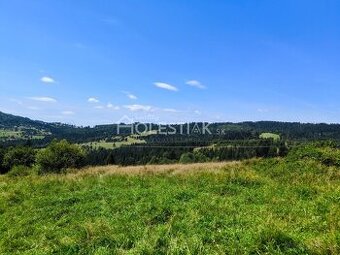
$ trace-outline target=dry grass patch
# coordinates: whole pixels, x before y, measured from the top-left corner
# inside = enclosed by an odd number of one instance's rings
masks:
[[[238,161],[234,161],[230,162],[220,162],[198,163],[187,164],[155,165],[131,166],[125,166],[111,165],[105,166],[87,167],[81,170],[77,170],[68,172],[64,177],[71,178],[77,178],[92,175],[134,175],[157,174],[170,174],[174,175],[185,174],[190,174],[200,172],[219,172],[227,167],[238,166],[242,165],[242,163]]]

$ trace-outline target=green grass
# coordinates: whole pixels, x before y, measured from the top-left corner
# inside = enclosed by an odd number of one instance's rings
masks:
[[[158,130],[151,130],[143,132],[139,135],[142,136],[146,136],[153,135],[158,133]]]
[[[107,142],[103,140],[104,141],[94,142],[82,143],[81,145],[91,146],[93,148],[100,148],[111,149],[118,148],[122,146],[125,146],[138,143],[141,144],[141,143],[145,143],[145,140],[139,139],[132,137],[128,136],[126,141],[114,142]]]
[[[51,134],[51,133],[44,130],[39,130],[35,128],[29,127],[23,127],[21,126],[14,130],[10,129],[0,129],[0,141],[1,139],[5,140],[25,139],[31,138],[29,139],[42,139]],[[30,134],[33,132],[35,135]]]
[[[101,142],[93,142],[83,143],[79,145],[84,145],[89,146],[93,148],[100,148],[111,149],[115,148],[115,143],[113,142],[99,141]]]
[[[118,142],[115,143],[115,146],[118,147],[125,145],[129,145],[137,143],[140,144],[145,143],[145,140],[141,139],[137,138],[139,137],[128,136],[126,141]]]
[[[40,140],[45,138],[45,135],[35,135],[30,137],[32,138],[30,139],[33,139]]]
[[[88,169],[76,174],[16,177],[0,176],[0,254],[340,254],[340,232],[340,189],[339,168],[326,166],[313,160],[293,161],[278,159],[248,161],[237,164],[228,164],[213,171],[187,171],[195,165],[180,165],[136,167],[145,173],[132,172],[133,167],[119,168],[119,172],[111,172],[105,168]]]
[[[280,135],[272,133],[263,133],[258,137],[262,139],[267,139],[280,140]]]
[[[8,130],[4,129],[0,129],[0,139],[14,138],[18,138],[22,137],[22,132],[20,131]]]

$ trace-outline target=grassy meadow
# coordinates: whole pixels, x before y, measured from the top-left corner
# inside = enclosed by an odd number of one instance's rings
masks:
[[[280,135],[272,133],[262,133],[259,137],[262,139],[271,139],[276,140],[274,141],[280,140]]]
[[[0,254],[340,254],[340,186],[338,166],[329,166],[312,159],[259,159],[240,162],[232,162],[123,167],[115,166],[96,167],[60,174],[18,176],[4,175],[0,177]]]
[[[122,141],[116,142],[108,142],[103,140],[101,141],[89,142],[80,144],[80,145],[84,146],[89,146],[96,149],[103,148],[107,149],[111,149],[118,148],[122,146],[126,146],[134,144],[142,144],[146,143],[145,140],[136,138],[137,137],[129,136],[125,138],[127,139]]]
[[[22,132],[21,131],[17,131],[2,129],[0,129],[0,139],[11,138],[18,138],[22,136]]]

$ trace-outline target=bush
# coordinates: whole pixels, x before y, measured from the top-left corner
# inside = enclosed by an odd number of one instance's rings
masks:
[[[317,161],[327,166],[340,166],[340,150],[334,147],[330,147],[328,144],[324,145],[316,144],[307,144],[293,149],[288,155],[288,160],[294,160],[292,161],[308,159]]]
[[[203,153],[199,150],[195,150],[194,153],[195,162],[209,162],[210,160],[210,158],[208,157]]]
[[[15,147],[11,148],[4,154],[3,158],[3,162],[2,164],[5,171],[6,172],[12,168],[12,167],[21,165],[24,166],[31,167],[35,162],[36,157],[36,153],[34,149],[30,147],[26,147],[20,146],[19,147]]]
[[[5,173],[5,169],[3,165],[3,160],[5,152],[6,152],[5,149],[4,149],[0,147],[0,174]]]
[[[81,147],[75,144],[71,144],[65,140],[58,141],[54,140],[48,147],[39,151],[37,157],[37,163],[39,166],[42,173],[50,172],[54,172],[59,173],[64,170],[68,168],[79,168],[84,165],[85,158],[85,154]]]
[[[7,173],[8,176],[13,177],[20,176],[20,177],[24,176],[28,176],[29,175],[33,172],[31,167],[20,165],[16,165],[18,166],[13,166],[11,170]]]
[[[195,162],[195,158],[193,153],[189,152],[182,154],[180,158],[180,163],[185,164],[191,163]]]
[[[150,165],[155,164],[168,164],[177,163],[177,160],[173,160],[166,157],[160,157],[152,156],[152,158],[146,163]]]
[[[181,156],[179,162],[185,164],[192,163],[203,162],[207,162],[211,160],[201,152],[199,151],[194,151],[192,154],[191,152],[183,153]]]

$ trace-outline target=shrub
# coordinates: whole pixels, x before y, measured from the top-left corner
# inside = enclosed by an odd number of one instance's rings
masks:
[[[178,162],[176,161],[178,160],[173,160],[163,156],[164,157],[160,157],[152,156],[152,158],[146,163],[151,165],[154,164],[170,164]]]
[[[208,162],[210,161],[209,157],[208,157],[203,153],[199,150],[195,151],[194,150],[194,154],[195,162]]]
[[[309,145],[300,146],[296,148],[293,149],[288,155],[288,160],[294,160],[292,161],[308,159],[313,160],[320,162],[325,165],[330,166],[340,166],[340,150],[334,147],[330,147],[328,144],[324,145],[316,144],[307,144]]]
[[[191,152],[183,153],[180,158],[179,162],[185,164],[190,163],[203,162],[207,162],[211,160],[201,152],[199,151],[194,151],[193,153]]]
[[[13,166],[11,170],[7,173],[8,176],[13,177],[19,176],[23,177],[21,176],[26,176],[30,175],[31,171],[32,173],[32,168],[31,168],[27,166],[19,165],[15,165],[17,166]]]
[[[64,170],[68,168],[77,168],[81,167],[84,163],[85,158],[85,154],[81,147],[75,144],[71,144],[65,140],[58,141],[54,140],[49,146],[44,149],[40,150],[37,155],[37,163],[39,166],[42,173],[50,172],[54,172],[59,173]]]
[[[0,174],[5,173],[5,169],[3,165],[3,160],[5,152],[6,152],[5,149],[4,149],[0,147]]]
[[[36,157],[36,153],[34,149],[30,147],[26,147],[20,146],[19,147],[15,147],[11,148],[4,154],[3,159],[3,166],[5,170],[6,171],[10,170],[13,166],[18,166],[20,165],[29,167],[33,165],[35,161]]]
[[[182,154],[180,158],[180,163],[186,164],[195,162],[195,158],[193,153],[189,152]]]

